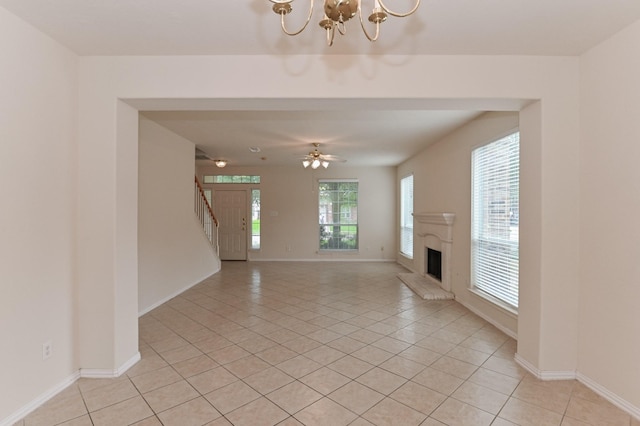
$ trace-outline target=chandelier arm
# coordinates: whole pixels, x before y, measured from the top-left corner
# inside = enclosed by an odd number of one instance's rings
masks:
[[[281,26],[284,33],[290,36],[294,36],[299,34],[305,30],[310,21],[312,17],[313,11],[314,0],[310,0],[310,4],[308,16],[305,23],[300,30],[293,32],[287,31],[285,23],[285,13],[280,13],[281,17]],[[286,3],[286,1],[280,2],[271,0],[272,2],[277,3]]]
[[[361,25],[363,31],[366,37],[369,41],[374,42],[378,39],[380,32],[380,23],[378,22],[375,23],[375,30],[376,28],[375,34],[373,37],[369,34],[365,26],[362,16],[362,9],[360,6],[359,11],[359,18]]]
[[[398,13],[391,10],[384,4],[383,0],[378,0],[378,2],[380,6],[384,11],[390,15],[397,17],[405,17],[410,15],[414,13],[418,8],[421,0],[416,0],[416,4],[414,6],[409,12],[403,13]]]

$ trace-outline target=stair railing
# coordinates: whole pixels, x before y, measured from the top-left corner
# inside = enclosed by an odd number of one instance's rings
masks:
[[[218,234],[218,228],[219,224],[207,199],[203,188],[196,175],[195,180],[195,203],[194,207],[196,215],[203,227],[204,232],[212,246],[219,255]]]

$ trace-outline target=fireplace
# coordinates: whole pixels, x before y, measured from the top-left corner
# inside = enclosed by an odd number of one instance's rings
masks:
[[[426,253],[426,260],[425,258],[426,264],[425,269],[428,275],[432,277],[441,282],[442,280],[442,266],[441,262],[442,252],[427,247]]]
[[[421,238],[415,242],[416,259],[424,259],[423,262],[418,261],[419,272],[426,279],[439,286],[446,291],[451,291],[451,258],[453,239],[453,225],[455,218],[455,213],[413,213],[414,219],[418,222],[416,235]]]

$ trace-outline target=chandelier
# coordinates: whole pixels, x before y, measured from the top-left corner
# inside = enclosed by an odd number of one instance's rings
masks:
[[[416,0],[414,7],[409,11],[405,13],[398,13],[391,10],[383,3],[383,0],[373,0],[373,9],[367,20],[375,25],[375,31],[373,35],[368,32],[363,21],[362,13],[361,0],[323,0],[324,4],[324,18],[319,22],[319,26],[326,30],[326,38],[328,46],[332,46],[334,41],[335,31],[337,29],[340,35],[346,34],[346,22],[358,15],[362,30],[369,41],[376,41],[380,33],[380,24],[386,20],[389,15],[397,17],[405,17],[414,13],[420,4],[420,0]],[[286,28],[285,21],[285,15],[291,13],[293,0],[270,0],[273,4],[273,11],[281,16],[281,26],[284,33],[288,35],[293,36],[300,34],[308,26],[313,14],[313,10],[314,0],[310,0],[308,16],[301,29],[297,31],[291,31]]]

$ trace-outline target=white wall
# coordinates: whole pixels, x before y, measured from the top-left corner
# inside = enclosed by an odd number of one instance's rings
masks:
[[[640,21],[582,56],[581,100],[582,144],[580,152],[581,177],[580,314],[579,368],[581,374],[635,406],[635,415],[640,417],[640,264],[637,259],[640,252],[640,86],[639,82],[640,70]]]
[[[331,165],[328,169],[316,170],[305,169],[300,165],[285,167],[227,167],[222,170],[215,167],[200,167],[197,172],[200,177],[205,174],[228,174],[261,175],[261,184],[249,186],[261,190],[261,250],[250,252],[250,259],[257,260],[394,260],[396,251],[396,227],[395,206],[396,200],[394,167],[350,167],[346,165]],[[359,179],[358,205],[359,249],[358,253],[318,253],[319,228],[318,223],[318,179],[329,178]],[[211,187],[228,188],[232,185],[215,185]]]
[[[120,128],[120,120],[129,121],[138,114],[118,108],[124,99],[131,106],[144,109],[208,108],[231,109],[271,108],[275,109],[318,108],[319,101],[330,101],[331,108],[366,108],[419,107],[423,104],[436,105],[438,99],[454,99],[446,105],[489,110],[501,110],[496,105],[522,105],[539,100],[539,114],[529,114],[528,142],[539,154],[529,171],[531,185],[524,201],[536,212],[529,217],[521,216],[521,226],[529,229],[528,238],[521,238],[521,252],[529,251],[533,267],[528,275],[521,276],[521,284],[534,296],[524,302],[530,309],[521,311],[518,318],[520,359],[543,371],[576,371],[576,352],[578,272],[578,164],[575,153],[579,143],[579,60],[575,58],[541,57],[415,56],[397,59],[404,65],[398,67],[369,56],[330,56],[280,57],[225,56],[220,57],[88,57],[81,60],[79,137],[81,142],[80,165],[89,160],[94,168],[80,171],[80,197],[93,205],[96,187],[109,195],[108,200],[121,193],[132,199],[134,190],[119,180],[115,184],[98,178],[106,175],[137,176],[137,164],[131,164],[126,148],[137,143],[137,133]],[[124,209],[108,208],[101,214],[88,210],[80,212],[81,217],[91,217],[103,232],[83,246],[79,278],[83,288],[108,300],[115,285],[113,254],[137,245],[135,237],[126,239],[120,229],[133,220]],[[138,344],[126,331],[136,325],[132,320],[128,328],[123,324],[115,324],[112,335],[117,341],[100,340],[98,336],[83,334],[82,361],[112,365],[114,360],[101,356],[115,346],[134,353]],[[89,311],[96,302],[83,295],[80,299],[86,315],[87,331],[101,323],[114,323],[113,314],[125,300],[114,300],[114,308],[109,311]],[[136,296],[120,290],[137,287],[134,279],[118,279],[116,296],[122,299]],[[78,229],[82,233],[89,227],[87,222]],[[362,75],[362,69],[372,70],[367,75]],[[94,283],[96,271],[103,271]],[[290,71],[303,67],[304,73]],[[98,155],[101,160],[97,166],[94,160]],[[419,81],[439,84],[414,84]],[[113,235],[124,236],[115,241]],[[342,70],[338,79],[336,68]]]
[[[143,313],[201,281],[220,269],[220,262],[216,253],[205,236],[202,226],[195,216],[193,209],[194,198],[195,144],[140,116],[138,203],[138,311]]]
[[[77,101],[77,57],[0,7],[0,152],[0,289],[0,338],[2,342],[0,353],[0,421],[23,409],[28,403],[54,391],[62,383],[72,378],[78,367],[75,351],[74,325],[75,321],[74,304],[75,233],[74,229],[76,194],[75,178]],[[42,343],[52,341],[53,355],[44,362],[42,356]]]
[[[414,173],[414,212],[450,212],[456,214],[453,230],[453,238],[451,268],[452,291],[458,301],[494,323],[512,335],[517,334],[517,320],[516,316],[496,307],[477,295],[469,291],[470,267],[470,222],[471,200],[471,153],[473,148],[494,140],[518,128],[518,113],[514,112],[486,113],[432,145],[408,161],[399,166],[397,176],[398,182],[404,176]],[[419,252],[417,246],[423,242],[419,237],[414,236],[414,257],[410,260],[399,254],[398,261],[414,271],[420,271],[419,262],[424,262],[424,258],[418,258],[415,254]],[[419,232],[419,224],[414,221],[414,233]]]
[[[528,321],[518,320],[518,352],[527,354],[527,361],[533,365],[537,366],[541,365],[539,344],[541,333],[542,279],[542,244],[543,236],[541,232],[543,220],[543,211],[542,206],[543,194],[541,188],[542,183],[543,147],[538,141],[542,140],[541,132],[542,102],[538,101],[529,105],[521,111],[519,117],[520,139],[520,156],[528,160],[520,163],[520,193],[528,195],[519,199],[520,205],[519,242],[526,241],[528,244],[520,244],[519,261],[519,318],[528,318]],[[571,349],[575,352],[575,347]],[[570,338],[575,336],[566,336]]]
[[[637,134],[637,64],[638,25],[582,58],[584,77],[580,87],[580,61],[576,58],[503,56],[417,56],[380,59],[372,56],[87,57],[80,59],[76,75],[75,57],[1,10],[2,35],[2,123],[2,165],[3,199],[18,207],[1,211],[3,226],[12,225],[4,234],[2,260],[11,266],[3,268],[2,333],[15,340],[18,352],[2,353],[2,363],[13,366],[9,383],[18,383],[18,389],[2,387],[0,415],[5,415],[79,367],[117,370],[137,355],[138,108],[142,103],[168,109],[195,99],[201,105],[212,99],[218,108],[248,107],[261,100],[274,100],[272,108],[294,108],[327,99],[336,108],[348,108],[357,99],[364,108],[384,108],[404,100],[408,109],[428,100],[449,99],[484,110],[497,109],[494,102],[533,101],[520,115],[533,161],[526,166],[527,196],[519,201],[530,209],[529,218],[521,213],[521,252],[528,260],[520,279],[526,293],[518,318],[519,356],[541,371],[574,372],[578,366],[578,293],[583,282],[580,353],[580,370],[638,407],[637,380],[632,359],[637,359],[638,345],[621,337],[635,335],[636,311],[630,304],[638,300],[635,265],[617,254],[634,252],[634,191],[616,192],[620,180],[604,177],[607,187],[589,175],[594,170],[637,182],[633,160],[634,147],[623,144]],[[605,281],[589,276],[592,256],[588,252],[597,237],[587,235],[592,221],[611,216],[602,206],[623,205],[629,220],[623,232],[616,226],[616,236],[602,237],[615,267]],[[12,185],[17,181],[28,187],[56,188],[57,193],[42,191],[51,225],[42,232],[32,230],[40,222],[41,198],[36,201]],[[39,361],[42,340],[50,334],[54,343],[54,356],[48,364]],[[75,99],[78,92],[77,175],[73,175]],[[620,284],[600,303],[600,285],[614,277]],[[77,359],[70,352],[72,323],[77,324]],[[75,270],[77,317],[70,317]],[[609,152],[597,146],[601,140],[615,148]],[[580,147],[580,108],[584,143]],[[72,205],[77,191],[78,206],[75,215]],[[611,351],[595,347],[611,343]],[[33,268],[34,258],[43,263]],[[620,331],[618,338],[606,333]]]

